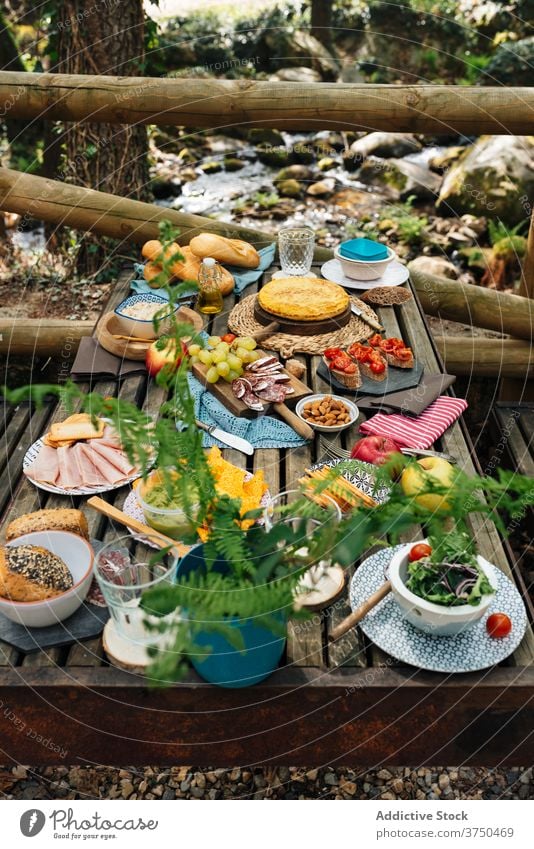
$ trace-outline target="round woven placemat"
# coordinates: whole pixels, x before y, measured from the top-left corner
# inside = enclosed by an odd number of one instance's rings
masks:
[[[352,314],[348,324],[338,330],[327,333],[304,336],[278,332],[261,341],[261,347],[268,350],[278,351],[285,359],[297,352],[306,353],[314,355],[321,355],[326,348],[336,346],[345,347],[353,342],[363,341],[375,333],[373,329],[354,314]],[[254,318],[254,305],[256,294],[246,297],[231,310],[228,320],[228,326],[231,332],[241,336],[253,335],[265,327]],[[351,296],[351,301],[369,317],[378,320],[376,313],[367,305],[357,298]]]

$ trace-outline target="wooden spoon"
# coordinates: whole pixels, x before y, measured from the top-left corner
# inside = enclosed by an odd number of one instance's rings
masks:
[[[337,626],[332,631],[329,638],[332,643],[354,627],[384,598],[388,595],[391,590],[391,582],[388,580],[356,609]]]
[[[125,513],[107,502],[101,498],[94,496],[86,502],[87,506],[91,507],[98,512],[119,523],[141,534],[146,534],[160,543],[162,548],[171,547],[173,553],[180,559],[189,552],[190,547],[182,544],[171,538],[164,535]]]

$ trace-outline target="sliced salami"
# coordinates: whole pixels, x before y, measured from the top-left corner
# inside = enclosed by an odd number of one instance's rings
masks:
[[[233,380],[231,385],[234,394],[237,399],[242,399],[246,392],[247,388],[245,381],[239,378]]]
[[[258,392],[259,397],[266,401],[277,403],[282,403],[286,396],[286,391],[284,386],[279,384],[274,383]]]

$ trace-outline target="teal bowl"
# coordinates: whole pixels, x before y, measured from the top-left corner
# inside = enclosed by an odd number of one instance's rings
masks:
[[[245,650],[240,652],[220,633],[206,630],[198,633],[196,639],[197,652],[188,654],[190,662],[199,675],[208,682],[224,688],[241,688],[251,686],[267,678],[277,667],[285,649],[286,639],[275,634],[262,625],[257,625],[254,619],[240,620],[234,618],[224,620],[224,625],[235,629],[240,632]],[[180,561],[177,568],[177,579],[186,578],[193,572],[206,570],[202,545],[196,545]],[[214,563],[213,571],[224,573],[228,568],[224,560],[220,559]],[[286,624],[287,616],[277,612],[274,616],[282,626]]]

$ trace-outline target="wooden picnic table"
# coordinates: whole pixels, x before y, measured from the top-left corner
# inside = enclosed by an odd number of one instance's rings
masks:
[[[163,690],[150,690],[142,676],[116,669],[107,662],[100,638],[26,654],[0,643],[0,712],[4,758],[32,764],[59,763],[53,745],[61,747],[63,763],[242,765],[266,764],[317,765],[337,763],[351,765],[448,763],[489,765],[531,762],[534,752],[532,744],[534,677],[534,635],[531,626],[513,656],[500,666],[476,674],[444,675],[404,667],[367,641],[358,628],[331,644],[328,633],[350,612],[346,596],[304,623],[289,623],[286,661],[269,679],[251,688],[228,690],[205,684],[191,671],[186,680]],[[15,410],[4,410],[0,493],[1,527],[21,514],[44,507],[69,506],[69,499],[38,490],[22,475],[22,460],[28,447],[64,414],[53,406],[35,412],[23,404]],[[322,456],[320,436],[314,442],[292,450],[257,450],[251,459],[234,450],[223,451],[228,460],[250,471],[262,469],[272,494],[293,486],[305,468]],[[443,370],[420,305],[416,297],[400,307],[377,310],[388,335],[403,337],[413,347],[428,373]],[[474,517],[472,525],[480,553],[514,579],[524,596],[532,623],[532,610],[519,572],[492,522]],[[94,386],[98,392],[128,399],[155,415],[163,399],[161,389],[142,375],[121,382],[101,381]],[[447,430],[437,447],[454,454],[467,474],[479,470],[469,438],[461,421]],[[103,516],[86,509],[92,537],[110,540],[118,533]],[[317,358],[302,356],[309,385],[319,392],[327,388],[316,374]],[[132,274],[124,271],[105,309],[112,308],[126,296]],[[224,314],[213,319],[210,331],[225,332],[227,315],[235,300],[227,297]],[[121,508],[130,489],[122,488],[102,496]],[[356,436],[357,427],[341,434],[341,445],[349,448]],[[74,498],[73,505],[83,507],[85,498]]]

